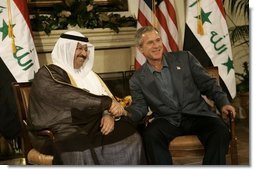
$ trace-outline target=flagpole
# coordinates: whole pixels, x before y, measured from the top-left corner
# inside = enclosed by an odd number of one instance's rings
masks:
[[[152,26],[158,29],[158,23],[156,17],[157,19],[156,14],[156,4],[155,0],[152,0],[152,12],[153,10],[152,17]]]

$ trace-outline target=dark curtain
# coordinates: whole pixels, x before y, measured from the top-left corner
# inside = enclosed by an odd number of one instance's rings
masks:
[[[15,79],[1,58],[0,59],[0,132],[2,136],[3,136],[7,139],[12,139],[16,138],[19,134],[21,130],[21,126],[18,117],[16,103],[14,95],[12,90],[11,83],[16,81]]]

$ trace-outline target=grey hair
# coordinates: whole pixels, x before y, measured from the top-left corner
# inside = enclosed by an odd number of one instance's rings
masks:
[[[137,47],[141,47],[143,43],[142,39],[142,35],[147,32],[155,31],[158,32],[158,31],[155,27],[151,26],[145,26],[140,28],[136,31],[135,38],[135,42]]]

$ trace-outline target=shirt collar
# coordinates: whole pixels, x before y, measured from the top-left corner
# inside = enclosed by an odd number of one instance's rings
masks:
[[[165,56],[163,56],[162,60],[163,64],[163,68],[161,69],[165,68],[168,68],[168,65],[166,61]],[[149,69],[151,72],[152,73],[156,72],[158,71],[154,71],[156,70],[146,61]]]

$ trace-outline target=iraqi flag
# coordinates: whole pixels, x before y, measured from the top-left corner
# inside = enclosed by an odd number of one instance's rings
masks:
[[[18,134],[20,130],[20,125],[17,118],[17,110],[14,96],[11,87],[11,83],[16,81],[19,82],[24,82],[32,80],[35,72],[37,72],[39,65],[37,54],[31,33],[28,11],[27,6],[27,0],[1,0],[0,3],[0,78],[0,133],[5,137],[9,139],[15,138]]]
[[[184,50],[188,50],[192,52],[197,58],[201,63],[204,67],[211,66],[218,66],[219,72],[221,79],[221,84],[227,88],[225,88],[233,99],[236,95],[236,88],[235,73],[233,63],[233,59],[230,41],[227,24],[225,18],[225,14],[222,2],[222,0],[187,0],[186,7],[186,23],[184,43]]]
[[[1,15],[0,22],[0,56],[4,63],[16,80],[18,82],[24,82],[29,81],[34,78],[34,73],[38,71],[39,65],[38,58],[33,39],[31,32],[29,19],[27,5],[27,0],[0,0],[0,17]]]

